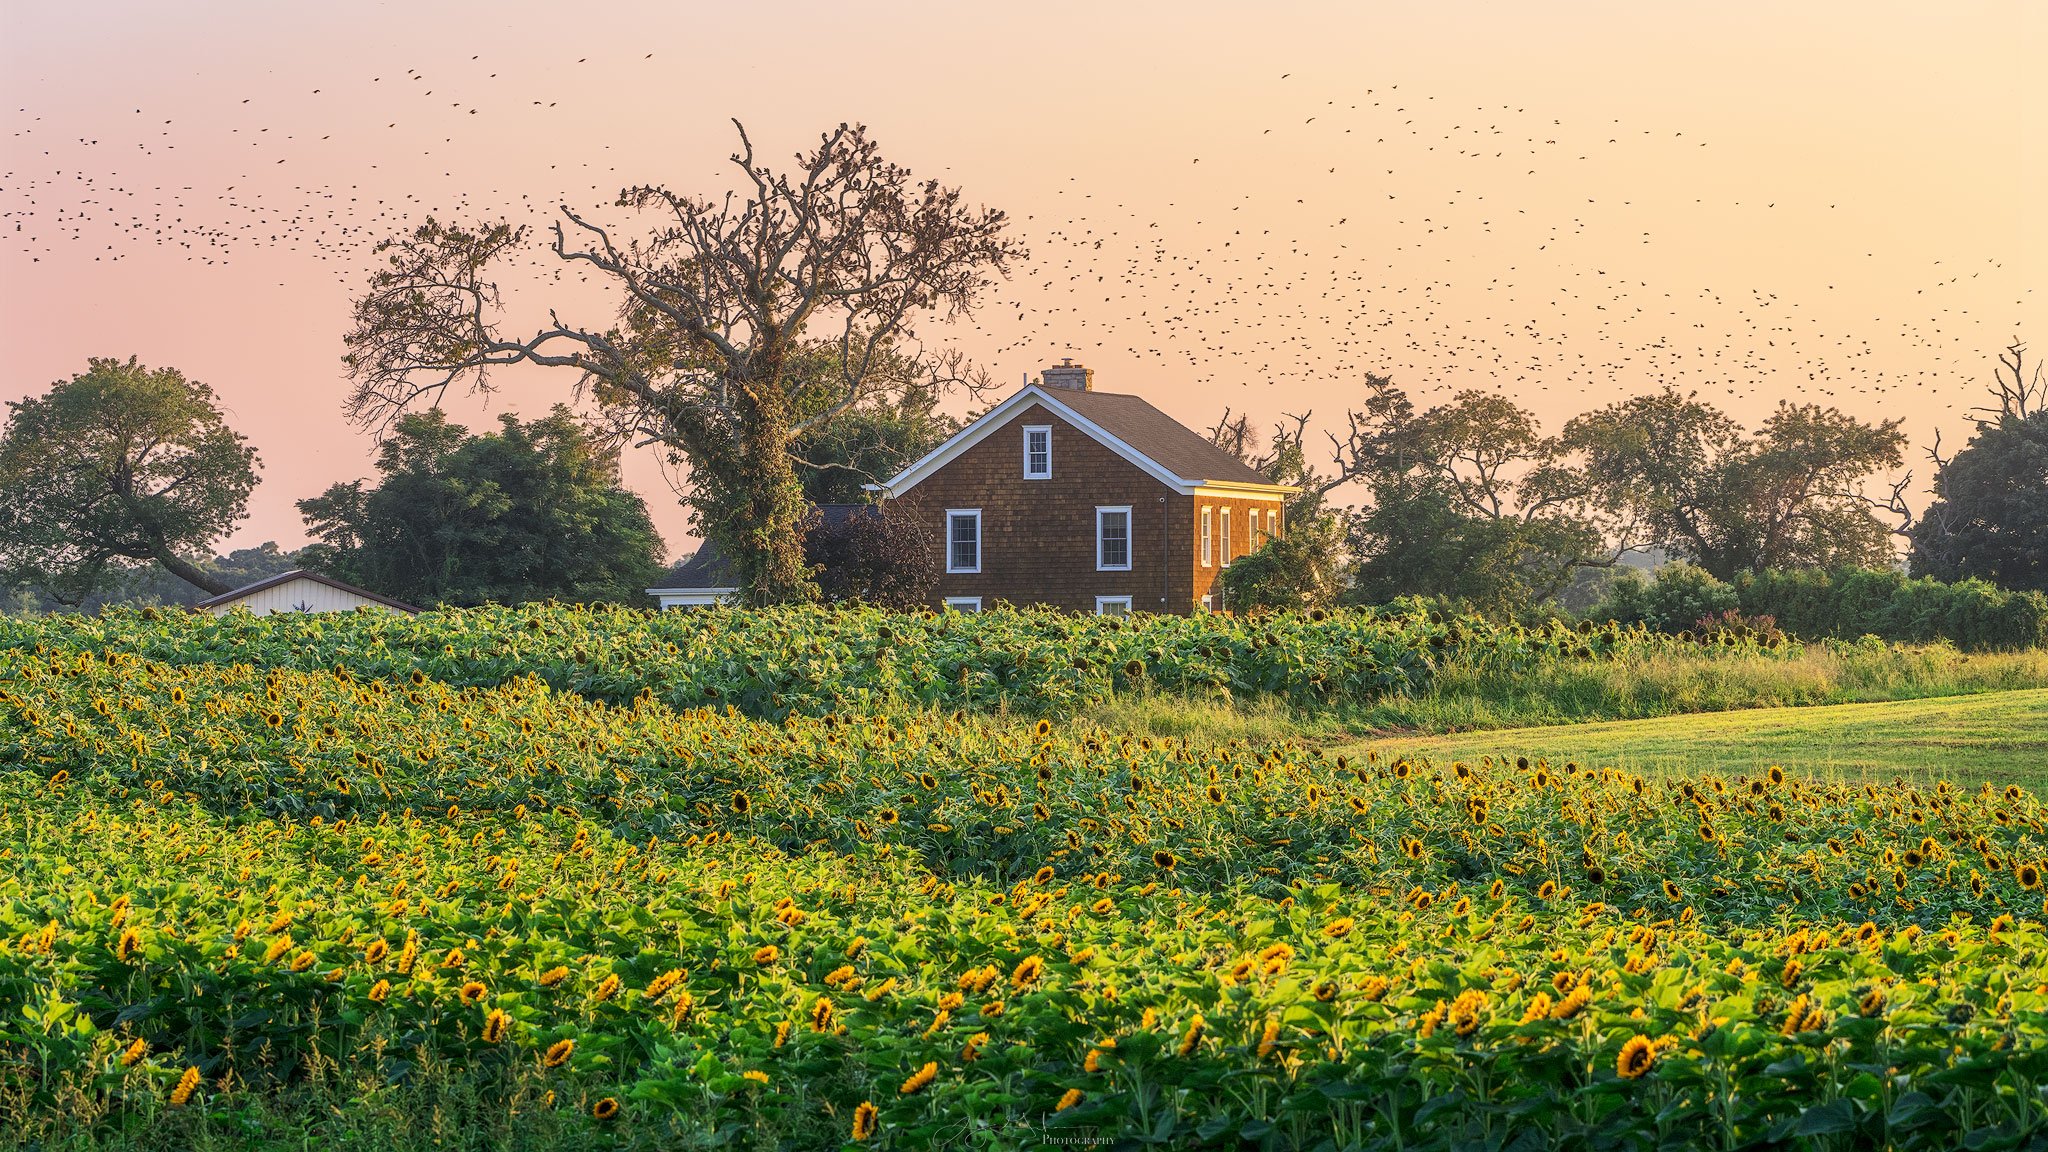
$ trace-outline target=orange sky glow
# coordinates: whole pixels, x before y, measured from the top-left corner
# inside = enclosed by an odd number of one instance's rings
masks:
[[[648,181],[699,194],[727,190],[737,116],[766,156],[786,157],[841,120],[865,122],[888,156],[1012,214],[1032,256],[970,322],[925,324],[926,342],[960,346],[1009,383],[1065,355],[1087,362],[1104,390],[1134,392],[1199,428],[1226,408],[1336,422],[1365,371],[1384,372],[1423,397],[1466,386],[1501,390],[1556,427],[1576,412],[1666,384],[1694,389],[1752,425],[1783,397],[1905,420],[1919,477],[1936,430],[1959,445],[1999,349],[2019,337],[2048,357],[2048,5],[2026,3],[1125,4],[342,4],[54,5],[0,0],[0,315],[10,350],[0,400],[34,395],[101,354],[175,366],[213,386],[264,462],[250,517],[224,545],[305,541],[294,501],[370,471],[371,438],[342,420],[341,338],[376,242],[426,217],[542,223],[561,202],[631,233],[616,190]],[[542,254],[503,273],[512,332],[557,306],[571,323],[603,324],[607,296]],[[569,393],[570,378],[532,370],[506,374],[493,397],[450,396],[455,417],[481,429],[500,410],[536,415]],[[689,551],[688,524],[652,451],[625,464],[675,553]]]

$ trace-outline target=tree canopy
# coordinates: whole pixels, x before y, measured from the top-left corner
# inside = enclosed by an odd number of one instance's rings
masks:
[[[741,191],[702,198],[651,185],[626,188],[614,206],[642,215],[648,227],[634,240],[563,205],[549,245],[555,257],[615,291],[611,319],[575,325],[550,312],[549,322],[523,338],[501,332],[500,292],[490,270],[530,244],[528,231],[501,222],[463,228],[434,221],[379,246],[388,261],[356,303],[346,362],[356,384],[347,409],[358,420],[378,424],[457,383],[488,389],[493,368],[527,363],[571,371],[620,433],[661,447],[686,467],[697,529],[730,558],[756,603],[811,599],[818,591],[802,556],[801,527],[807,509],[793,448],[864,402],[899,393],[907,378],[933,390],[981,378],[955,354],[925,350],[916,327],[924,316],[963,316],[1024,251],[1009,237],[1003,212],[966,205],[960,193],[884,159],[863,127],[841,124],[784,172],[757,161],[744,127],[733,160]]]
[[[600,445],[566,408],[559,405],[547,416],[526,423],[507,413],[494,433],[474,436],[435,409],[396,420],[376,459],[380,482],[348,481],[298,505],[316,542],[304,552],[308,566],[412,603],[466,606],[546,600],[645,603],[644,591],[659,572],[663,546],[639,497],[619,486],[616,451]]]
[[[1946,580],[1975,576],[2011,589],[2048,591],[2048,406],[2048,378],[2038,366],[2030,379],[2025,373],[2024,346],[2015,342],[2002,357],[1993,395],[1995,406],[1982,410],[1972,440],[1951,458],[1941,460],[1934,480],[1935,500],[1910,531],[1913,572]]]
[[[1753,435],[1698,396],[1667,389],[1619,402],[1573,419],[1564,430],[1562,446],[1579,455],[1587,489],[1606,507],[1624,512],[1643,527],[1646,539],[1725,581],[1744,571],[1806,567],[1880,566],[1891,560],[1890,531],[1857,490],[1872,473],[1899,466],[1905,439],[1896,420],[1867,424],[1830,407],[1782,403]]]
[[[210,555],[212,546],[245,516],[248,498],[256,483],[257,453],[227,425],[210,388],[172,368],[150,369],[131,359],[91,358],[86,372],[56,384],[41,397],[11,403],[6,431],[0,435],[0,569],[7,583],[34,586],[64,604],[78,604],[122,574],[122,561],[150,561],[212,595],[230,587],[189,559],[193,554]]]

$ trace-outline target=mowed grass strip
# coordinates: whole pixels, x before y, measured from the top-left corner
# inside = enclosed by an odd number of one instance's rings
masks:
[[[1587,766],[1612,766],[1645,773],[1684,772],[1727,774],[1758,771],[1776,763],[1804,773],[1832,772],[1851,777],[1949,778],[1960,785],[2017,783],[2032,789],[2048,788],[2048,688],[1934,699],[1749,710],[1622,721],[1510,729],[1418,738],[1362,741],[1345,749],[1355,756],[1370,747],[1384,756],[1428,757],[1438,762],[1492,755],[1544,757],[1555,763],[1575,760]]]

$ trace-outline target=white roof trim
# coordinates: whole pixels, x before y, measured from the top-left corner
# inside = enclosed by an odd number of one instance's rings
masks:
[[[1016,411],[1035,401],[1179,494],[1191,495],[1204,486],[1204,481],[1183,479],[1059,400],[1051,391],[1037,384],[1029,384],[984,414],[934,450],[882,484],[866,486],[893,498],[900,496],[1005,425]]]

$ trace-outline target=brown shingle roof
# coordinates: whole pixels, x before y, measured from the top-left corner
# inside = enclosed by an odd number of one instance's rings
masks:
[[[1273,481],[1136,395],[1047,388],[1049,395],[1172,473],[1187,481],[1274,485]]]

